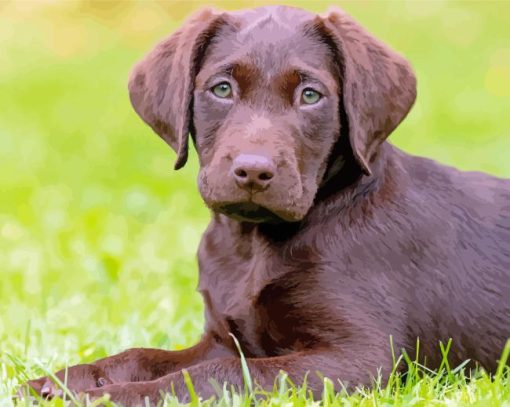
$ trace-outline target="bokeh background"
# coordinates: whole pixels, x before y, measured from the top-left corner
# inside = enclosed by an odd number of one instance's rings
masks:
[[[205,4],[227,9],[269,4],[252,1],[219,2],[85,1],[0,1],[0,400],[5,400],[24,374],[37,373],[38,363],[50,369],[101,357],[136,345],[177,349],[191,344],[200,337],[203,322],[201,297],[194,291],[197,281],[196,248],[209,216],[195,187],[197,161],[193,154],[189,164],[180,172],[172,172],[174,154],[135,114],[129,104],[126,83],[131,66],[160,39],[177,28],[188,14]],[[418,77],[418,103],[390,140],[410,153],[427,156],[467,170],[481,170],[510,178],[510,1],[453,2],[439,1],[388,2],[378,1],[297,1],[289,3],[322,13],[332,4],[341,5],[377,36],[411,59]],[[25,371],[18,363],[27,362]]]

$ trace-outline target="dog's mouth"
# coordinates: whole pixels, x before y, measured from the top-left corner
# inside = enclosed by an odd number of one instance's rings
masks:
[[[233,203],[224,205],[218,208],[217,211],[226,215],[236,220],[241,221],[259,223],[280,223],[286,221],[268,209],[262,206],[252,202],[243,202],[241,203]]]

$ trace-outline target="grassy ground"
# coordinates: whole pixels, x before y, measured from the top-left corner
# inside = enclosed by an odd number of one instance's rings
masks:
[[[0,6],[0,405],[9,405],[12,392],[24,379],[71,364],[90,361],[135,346],[181,349],[199,339],[203,322],[201,298],[194,291],[197,281],[195,250],[209,217],[195,188],[196,159],[178,173],[172,173],[174,154],[135,116],[127,100],[126,83],[130,66],[160,38],[173,30],[198,3],[82,2],[4,2]],[[510,43],[510,2],[372,2],[342,2],[358,20],[413,61],[419,80],[419,101],[408,119],[391,138],[408,152],[429,156],[461,168],[487,171],[502,176],[510,177]],[[425,376],[413,363],[409,380],[402,385],[398,378],[387,388],[366,390],[349,397],[327,391],[323,404],[362,405],[510,405],[510,380],[503,368],[496,381],[482,374],[467,384],[461,371]],[[272,405],[307,404],[306,392],[279,388],[269,399]],[[321,12],[331,3],[311,2],[294,3]],[[217,7],[235,8],[256,2],[216,2]],[[250,400],[237,395],[223,403],[246,404]]]

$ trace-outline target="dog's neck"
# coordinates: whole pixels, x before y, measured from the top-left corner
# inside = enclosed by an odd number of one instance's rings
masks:
[[[314,200],[314,208],[322,203],[330,203],[333,201],[338,208],[351,207],[360,199],[376,192],[381,188],[385,177],[385,173],[393,155],[395,148],[385,141],[379,148],[378,152],[372,159],[370,163],[371,175],[365,175],[347,145],[337,144],[338,152],[333,151],[328,168]]]

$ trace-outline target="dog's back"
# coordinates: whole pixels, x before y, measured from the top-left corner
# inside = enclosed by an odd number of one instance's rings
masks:
[[[414,323],[410,323],[410,337],[436,338],[424,344],[426,355],[439,357],[436,341],[453,338],[452,356],[459,363],[469,357],[475,359],[488,368],[495,368],[496,359],[510,335],[510,180],[497,178],[480,172],[463,172],[427,159],[408,155],[396,150],[395,155],[402,164],[408,177],[409,186],[405,191],[406,207],[416,216],[408,218],[415,224],[414,232],[417,236],[409,236],[422,254],[421,261],[413,267],[415,280],[409,305],[412,310],[408,315],[420,317]]]

